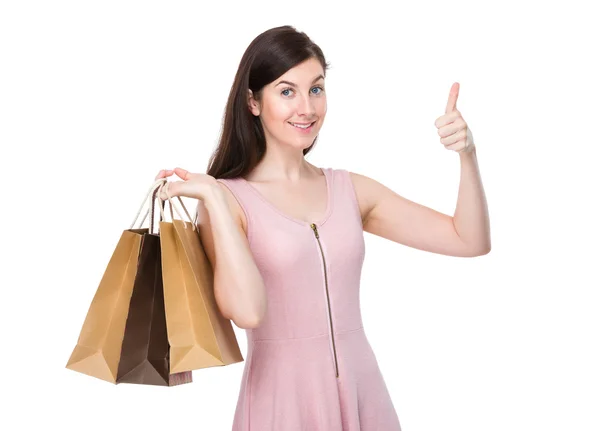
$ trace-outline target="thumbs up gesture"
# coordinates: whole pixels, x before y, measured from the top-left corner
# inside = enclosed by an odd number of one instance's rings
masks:
[[[459,92],[459,83],[455,82],[451,87],[445,114],[435,120],[435,125],[438,130],[438,134],[441,138],[440,140],[446,149],[458,152],[471,152],[475,148],[471,132],[461,114],[456,108],[456,104]]]

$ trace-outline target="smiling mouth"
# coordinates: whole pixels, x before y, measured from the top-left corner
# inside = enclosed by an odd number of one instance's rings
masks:
[[[317,122],[316,121],[306,124],[297,123],[287,122],[291,125],[297,128],[305,130],[308,129],[314,125]]]

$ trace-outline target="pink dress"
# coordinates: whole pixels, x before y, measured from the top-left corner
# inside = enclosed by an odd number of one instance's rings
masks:
[[[253,186],[242,178],[218,179],[232,191],[246,214],[250,247],[266,286],[268,297],[267,315],[259,328],[246,330],[248,346],[232,431],[401,431],[399,420],[376,359],[363,328],[359,299],[360,280],[365,248],[360,212],[348,170],[324,168],[328,191],[327,211],[324,217],[313,224],[286,215],[272,204]]]

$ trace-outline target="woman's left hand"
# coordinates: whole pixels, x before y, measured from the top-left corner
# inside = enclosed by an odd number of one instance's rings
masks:
[[[435,121],[435,125],[438,130],[438,134],[441,138],[440,140],[446,149],[458,152],[472,152],[475,146],[471,132],[461,114],[456,108],[456,104],[459,92],[459,83],[455,82],[451,88],[446,108],[446,113]]]

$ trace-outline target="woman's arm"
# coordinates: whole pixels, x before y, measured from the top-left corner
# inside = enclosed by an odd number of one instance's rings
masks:
[[[236,215],[235,204],[227,195],[224,185],[217,183],[205,199],[198,200],[197,221],[202,242],[213,268],[215,298],[223,316],[233,321],[238,327],[246,329],[258,327],[266,311],[266,294],[263,279],[256,265],[252,254],[240,219]]]
[[[489,253],[491,246],[490,226],[489,215],[486,198],[480,174],[476,153],[476,149],[474,146],[472,151],[467,151],[458,153],[460,158],[461,170],[457,204],[455,210],[453,220],[456,232],[463,242],[468,245],[473,251],[475,255],[481,255]]]
[[[489,218],[485,195],[478,167],[475,148],[471,150],[459,153],[461,166],[461,173],[457,204],[453,217],[406,199],[380,183],[366,176],[351,172],[351,176],[363,219],[363,229],[368,232],[407,246],[434,253],[460,257],[472,257],[487,254],[491,249]]]

